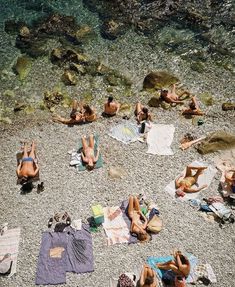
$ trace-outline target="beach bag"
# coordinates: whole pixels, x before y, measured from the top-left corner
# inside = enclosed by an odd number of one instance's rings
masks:
[[[223,219],[228,219],[231,215],[231,209],[227,208],[223,203],[217,202],[215,202],[210,205],[209,204],[209,208],[220,218]]]
[[[157,233],[161,231],[162,227],[162,221],[160,217],[159,217],[155,214],[148,223],[147,226],[147,231],[149,231],[153,233]]]

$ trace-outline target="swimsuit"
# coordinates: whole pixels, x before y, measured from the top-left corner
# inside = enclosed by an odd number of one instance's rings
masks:
[[[179,185],[182,185],[182,183],[185,187],[190,188],[195,182],[195,181],[194,177],[187,177],[183,179],[179,182]],[[192,180],[193,178],[193,182]]]
[[[35,160],[31,157],[26,157],[28,158],[24,158],[23,157],[22,162],[33,162]]]

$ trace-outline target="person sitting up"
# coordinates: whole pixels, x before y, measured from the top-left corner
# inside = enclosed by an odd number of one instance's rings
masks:
[[[83,113],[85,120],[85,122],[92,122],[97,120],[97,116],[95,110],[93,109],[88,105],[83,105]]]
[[[28,150],[28,146],[26,142],[24,144],[23,154],[22,159],[19,164],[16,172],[19,179],[21,179],[21,183],[26,183],[28,180],[33,178],[38,174],[39,170],[38,164],[36,163],[35,158],[36,160],[35,147],[35,143],[36,142],[32,141],[31,149],[29,153]]]
[[[72,110],[70,114],[70,119],[67,119],[62,117],[58,115],[53,116],[53,121],[69,125],[82,124],[80,123],[91,122],[95,120],[96,120],[96,115],[94,111],[88,106],[90,105],[84,105],[81,103],[79,104],[77,100],[73,100],[72,105]],[[78,108],[80,108],[79,112],[78,109]]]
[[[225,174],[225,181],[231,188],[231,190],[234,194],[235,192],[235,170],[231,170],[233,169],[226,171]]]
[[[147,220],[147,219],[143,214],[140,209],[140,207],[138,199],[136,196],[130,196],[129,199],[128,211],[128,215],[131,220],[131,225],[130,230],[131,232],[136,234],[138,239],[141,241],[149,241],[150,237],[146,230],[148,221]]]
[[[178,275],[185,277],[186,279],[190,272],[190,263],[187,257],[183,255],[180,251],[174,251],[173,256],[174,256],[174,260],[171,260],[165,263],[160,263],[156,264],[157,267],[162,270],[171,270],[177,275]]]
[[[151,267],[150,267],[146,264],[145,263],[141,272],[140,280],[139,281],[139,286],[142,287],[156,287],[158,286],[157,277],[156,279],[156,274]]]
[[[182,196],[185,194],[183,193],[194,193],[199,191],[206,187],[208,186],[206,185],[204,185],[200,187],[196,188],[192,188],[193,185],[197,183],[198,179],[198,177],[202,174],[203,170],[207,169],[207,167],[197,167],[187,166],[185,176],[180,175],[175,181],[175,184],[177,188],[176,193],[177,195]],[[196,172],[193,176],[192,171],[192,170],[196,170]]]
[[[120,106],[120,104],[119,103],[114,101],[112,96],[109,96],[107,101],[104,105],[104,109],[103,116],[106,117],[111,117],[115,115],[119,112]]]
[[[182,114],[185,115],[204,115],[204,112],[201,111],[199,107],[199,104],[195,96],[193,96],[189,104],[189,108],[184,110]]]
[[[176,87],[174,83],[172,89],[172,91],[171,92],[167,90],[161,90],[161,99],[170,104],[183,104],[183,101],[179,99],[181,98],[176,94]]]
[[[97,153],[95,156],[94,143],[94,136],[92,135],[90,135],[89,140],[89,144],[87,144],[86,138],[84,135],[82,138],[82,145],[83,149],[81,154],[82,160],[83,162],[87,164],[87,168],[90,170],[94,169],[95,165],[95,164],[98,160],[99,156],[99,150],[97,147]]]
[[[152,117],[147,108],[143,106],[139,101],[136,105],[135,114],[135,115],[137,118],[137,122],[140,123],[145,120],[148,121],[152,121]]]

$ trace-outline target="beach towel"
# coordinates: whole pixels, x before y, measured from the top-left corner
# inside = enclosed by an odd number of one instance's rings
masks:
[[[153,124],[150,130],[147,135],[147,142],[148,148],[147,153],[153,154],[156,155],[173,155],[173,152],[170,146],[171,146],[173,140],[175,128],[174,125]]]
[[[20,228],[16,228],[7,230],[7,228],[5,228],[3,233],[0,237],[0,259],[1,261],[4,257],[7,259],[4,259],[4,264],[9,264],[9,267],[11,264],[11,267],[10,272],[8,276],[10,277],[14,274],[16,273],[17,261],[18,252],[20,237]],[[7,253],[9,256],[6,258]]]
[[[107,244],[110,245],[118,244],[123,243],[128,243],[129,241],[130,236],[130,232],[126,222],[125,221],[122,215],[123,215],[121,208],[117,206],[115,207],[107,207],[103,208],[104,214],[104,223],[102,224],[106,234],[107,238]]]
[[[214,167],[203,162],[195,161],[191,163],[190,166],[205,166],[209,167],[205,170],[203,172],[199,177],[198,180],[198,185],[199,187],[205,184],[209,185],[208,186],[207,188],[209,187],[217,171]],[[165,191],[167,191],[173,198],[177,198],[178,200],[185,201],[193,199],[195,199],[200,195],[201,191],[194,193],[185,193],[185,196],[183,197],[176,197],[175,190],[176,192],[175,181],[176,180],[173,180],[166,186]],[[186,168],[185,168],[183,172],[185,175]],[[195,187],[196,187],[196,185],[192,186]]]
[[[77,159],[79,159],[80,157],[81,162],[76,165],[77,170],[80,171],[85,171],[86,169],[86,164],[82,161],[81,157],[82,147],[82,142],[83,141],[79,140],[78,148],[77,155],[78,153]],[[100,168],[103,166],[103,159],[101,154],[99,154],[99,156],[98,160],[95,165],[95,169]],[[96,156],[98,145],[99,147],[99,136],[97,135],[94,136],[95,143],[94,147],[95,153]]]
[[[137,141],[139,137],[138,126],[135,124],[126,121],[124,122],[119,124],[111,128],[108,134],[112,137],[119,141],[120,141],[125,144],[129,144],[129,143]]]
[[[172,273],[171,275],[175,276],[175,274],[171,271],[159,270],[161,269],[157,268],[156,264],[161,263],[166,263],[167,261],[174,260],[174,257],[172,256],[165,256],[161,257],[149,257],[147,258],[147,262],[149,265],[151,267],[156,271],[160,278],[164,278],[162,277],[167,273]],[[188,283],[193,283],[195,280],[195,269],[198,263],[198,260],[193,254],[187,253],[185,255],[188,259],[190,263],[190,273],[187,278],[186,281]]]

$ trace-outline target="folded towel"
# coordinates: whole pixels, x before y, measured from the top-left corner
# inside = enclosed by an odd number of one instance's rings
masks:
[[[111,128],[109,132],[109,135],[119,141],[120,141],[125,144],[129,144],[130,143],[138,140],[139,136],[138,128],[137,124],[135,124],[128,122],[125,121],[125,122],[119,124]]]

